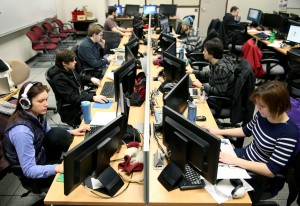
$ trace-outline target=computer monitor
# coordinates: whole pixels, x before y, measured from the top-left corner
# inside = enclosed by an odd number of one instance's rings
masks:
[[[130,60],[126,62],[116,70],[114,72],[114,81],[115,97],[115,101],[118,102],[119,100],[120,89],[119,85],[122,84],[123,88],[123,92],[127,97],[131,95],[133,93],[134,89],[135,82],[136,76],[137,67],[136,66],[135,59],[130,59]]]
[[[134,31],[132,37],[129,41],[129,42],[124,45],[126,49],[126,47],[126,46],[130,49],[133,55],[136,59],[138,58],[139,44],[139,40],[135,34],[134,35]],[[126,51],[125,49],[125,54],[126,53]],[[126,56],[127,56],[126,54],[125,55]]]
[[[159,13],[165,16],[176,16],[177,6],[176,4],[160,4],[159,11]]]
[[[298,14],[290,13],[289,19],[294,20],[298,20],[299,19],[299,15]]]
[[[129,115],[130,107],[130,103],[128,98],[126,98],[126,96],[123,90],[123,86],[121,82],[119,85],[119,99],[117,107],[117,115],[121,114],[125,116],[126,119],[127,117],[126,123],[127,123]]]
[[[84,181],[89,182],[88,177],[93,177],[97,178],[109,164],[111,156],[119,149],[121,140],[125,133],[124,120],[124,116],[120,115],[108,124],[97,131],[70,150],[63,155],[64,161],[64,194],[67,195],[71,192],[79,185]],[[101,161],[98,161],[99,153],[106,154],[103,156]]]
[[[159,44],[161,51],[164,51],[170,47],[170,45],[174,43],[175,42],[176,44],[176,38],[167,34],[163,33],[162,32],[159,38],[160,41]]]
[[[287,36],[290,30],[290,27],[293,26],[298,26],[299,28],[300,24],[300,21],[296,21],[291,19],[288,19],[285,27],[283,31],[282,32],[286,34]]]
[[[157,6],[155,5],[144,5],[144,9],[143,12],[145,15],[152,14],[157,14]]]
[[[144,39],[143,28],[144,30],[144,22],[142,20],[138,20],[138,22],[137,20],[133,26],[133,31],[137,37],[137,38],[141,40]]]
[[[139,13],[139,9],[140,7],[141,6],[137,5],[126,4],[125,7],[124,15],[127,16],[131,16],[129,17],[137,15]]]
[[[184,74],[186,75],[172,88],[164,98],[163,100],[164,104],[173,110],[181,114],[183,114],[186,109],[188,105],[187,101],[189,98],[190,97],[189,92],[189,76],[188,74]]]
[[[127,61],[131,59],[134,59],[135,58],[131,50],[128,46],[125,46],[125,61]]]
[[[249,8],[248,13],[247,20],[254,22],[258,25],[260,24],[260,20],[262,15],[262,11],[257,9],[251,8]]]
[[[163,106],[163,144],[170,149],[171,154],[170,158],[183,172],[186,164],[188,164],[194,168],[203,177],[212,184],[216,183],[218,169],[220,146],[221,142],[219,138],[208,132],[178,113],[173,110],[167,106]]]
[[[176,57],[176,42],[174,42],[164,51]]]
[[[117,11],[117,15],[122,15],[123,14],[122,7],[121,5],[115,5],[115,6],[117,10],[116,13]]]
[[[289,17],[289,13],[283,12],[278,12],[278,14],[284,17],[288,18]]]
[[[162,18],[164,19],[160,19],[159,22],[161,31],[164,31],[164,29],[167,34],[171,33],[170,28],[169,19],[167,18]]]
[[[166,52],[163,52],[163,60],[165,81],[168,82],[175,82],[175,83],[180,81],[182,77],[186,74],[186,64],[185,60],[183,60]]]
[[[267,27],[269,30],[273,30],[274,29],[278,31],[278,32],[283,31],[285,27],[287,22],[287,18],[284,17],[278,14],[263,13],[262,25],[263,27]]]
[[[298,26],[291,25],[288,33],[287,40],[293,42],[300,44],[300,26]],[[299,23],[300,24],[300,21]]]

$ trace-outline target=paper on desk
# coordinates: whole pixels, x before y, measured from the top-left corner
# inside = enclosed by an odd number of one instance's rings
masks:
[[[258,31],[255,29],[248,29],[247,32],[254,33],[254,32],[258,33],[262,31]]]
[[[225,202],[230,199],[229,197],[231,196],[231,192],[234,188],[234,187],[230,182],[229,180],[224,180],[220,181],[217,185],[213,185],[204,179],[206,185],[205,188],[208,193],[215,199],[218,204],[224,203]],[[241,180],[246,191],[250,191],[254,189],[244,180],[242,178]],[[217,188],[218,191],[216,191],[216,186]],[[224,194],[226,195],[222,195],[222,193]],[[226,196],[228,197],[225,197]]]
[[[282,41],[273,41],[275,42],[267,45],[267,46],[276,48],[280,48],[282,44]]]
[[[237,179],[235,178],[244,179],[249,179],[251,178],[245,169],[237,167],[233,165],[223,164],[225,163],[219,163],[217,178],[218,179]],[[222,139],[221,142],[221,151],[224,152],[228,153],[234,156],[236,156],[236,155],[230,142],[228,139]]]
[[[114,80],[114,72],[110,71],[106,76],[108,79],[113,80]]]
[[[111,121],[116,118],[116,112],[96,112],[90,124],[91,125],[98,125],[103,126],[107,124]]]

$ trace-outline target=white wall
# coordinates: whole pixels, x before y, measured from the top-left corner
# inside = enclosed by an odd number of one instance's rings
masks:
[[[31,49],[31,45],[29,40],[25,34],[29,29],[29,28],[22,30],[0,38],[0,58],[6,60],[18,59],[26,61],[35,55],[35,52]],[[103,25],[105,20],[105,13],[107,10],[107,6],[116,4],[117,0],[56,0],[57,13],[57,17],[65,22],[69,21],[71,18],[71,13],[76,7],[80,8],[84,5],[88,5],[88,10],[92,12],[97,19],[98,17],[98,22]],[[272,12],[273,10],[278,11],[278,0],[271,0],[251,1],[251,3],[247,0],[228,0],[228,11],[232,5],[238,6],[243,19],[246,18],[249,7],[255,7],[260,9],[264,12]],[[181,18],[187,14],[185,13],[190,9],[178,9],[178,16]],[[295,13],[300,15],[300,9],[288,9],[287,12]]]

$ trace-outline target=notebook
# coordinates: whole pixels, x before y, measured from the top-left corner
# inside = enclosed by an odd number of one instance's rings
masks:
[[[92,119],[92,122],[91,120],[90,125],[97,125],[104,126],[114,119],[116,118],[116,112],[96,112]]]
[[[7,77],[4,77],[0,78],[0,95],[3,95],[11,93],[9,84],[8,79]]]

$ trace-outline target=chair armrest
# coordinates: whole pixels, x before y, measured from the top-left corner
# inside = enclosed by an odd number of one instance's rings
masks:
[[[281,62],[277,59],[262,59],[261,62],[261,64],[268,64],[273,63],[278,64]]]
[[[227,101],[228,103],[232,103],[232,99],[228,98],[229,97],[216,96],[210,95],[212,96],[208,96],[208,99],[213,99]]]
[[[202,70],[202,68],[209,65],[209,62],[199,61],[194,61],[196,62],[191,62],[190,64],[193,69],[198,70]]]

